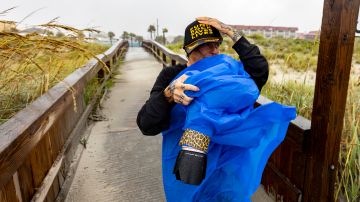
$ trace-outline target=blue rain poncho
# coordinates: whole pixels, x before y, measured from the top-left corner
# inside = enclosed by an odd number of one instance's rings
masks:
[[[215,56],[205,58],[186,68],[177,77],[186,74],[190,76],[185,82],[199,87],[200,91],[196,92],[190,91],[184,92],[189,96],[195,98],[189,106],[175,105],[171,113],[170,129],[163,131],[163,148],[162,153],[163,181],[166,198],[169,202],[205,201],[229,201],[246,202],[251,201],[250,197],[257,189],[261,181],[262,174],[267,161],[273,151],[284,139],[289,122],[296,117],[296,108],[281,105],[274,102],[254,108],[254,104],[259,95],[259,91],[255,83],[244,69],[242,63],[228,56],[220,54]],[[176,158],[181,148],[179,141],[185,129],[190,129],[198,131],[210,137],[210,143],[207,155],[207,164],[206,177],[199,186],[186,184],[176,179],[173,171]]]

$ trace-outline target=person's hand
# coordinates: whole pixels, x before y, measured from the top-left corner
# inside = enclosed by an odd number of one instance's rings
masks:
[[[227,35],[228,36],[235,42],[240,38],[241,38],[241,36],[237,30],[231,26],[229,25],[227,25],[218,20],[214,18],[206,17],[197,17],[196,19],[199,23],[211,25],[212,26],[219,30],[220,32]]]
[[[184,82],[189,76],[185,74],[176,79],[164,90],[164,94],[168,101],[171,102],[173,101],[177,103],[185,105],[189,105],[193,99],[193,98],[186,96],[187,95],[183,92],[186,90],[197,91],[199,91],[199,88],[193,85],[189,84],[184,84]]]

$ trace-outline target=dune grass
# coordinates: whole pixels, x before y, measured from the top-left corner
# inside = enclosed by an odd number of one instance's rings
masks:
[[[38,34],[30,34],[23,36],[15,32],[0,32],[0,123],[4,122],[10,118],[16,113],[38,97],[46,92],[53,86],[64,79],[69,74],[86,63],[91,58],[100,53],[104,52],[109,47],[103,45],[87,43],[81,33],[85,30],[80,30],[66,26],[50,23],[40,26],[49,29],[55,28],[64,30],[71,34],[67,36],[58,37],[54,36],[45,36]]]

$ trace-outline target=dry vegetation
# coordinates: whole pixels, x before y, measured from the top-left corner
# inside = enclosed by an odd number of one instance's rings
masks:
[[[92,30],[79,30],[68,26],[60,25],[51,22],[46,24],[37,26],[47,30],[60,30],[69,34],[60,37],[36,34],[21,35],[15,32],[0,32],[0,123],[7,120],[24,107],[57,83],[61,81],[72,72],[83,65],[97,54],[104,52],[109,47],[101,45],[88,43],[84,40],[84,36],[83,32]]]

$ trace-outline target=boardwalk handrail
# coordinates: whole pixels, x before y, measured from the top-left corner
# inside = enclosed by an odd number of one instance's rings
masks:
[[[307,159],[307,143],[309,138],[311,125],[310,120],[298,115],[295,120],[291,121],[284,141],[275,151],[270,158],[263,174],[262,183],[267,191],[279,199],[281,198],[284,201],[301,201],[303,195],[306,163]],[[185,56],[179,55],[168,49],[162,45],[152,40],[147,40],[143,42],[143,47],[147,49],[154,54],[156,58],[162,62],[164,66],[179,64],[186,64],[187,60]],[[263,96],[258,96],[257,105],[263,105],[272,101]]]
[[[114,45],[103,54],[97,55],[97,59],[93,58],[86,64],[72,73],[63,80],[37,99],[6,122],[0,125],[0,201],[29,201],[37,191],[52,166],[56,165],[60,169],[64,172],[68,166],[69,162],[64,162],[62,157],[60,166],[58,156],[61,152],[66,153],[71,148],[64,148],[64,146],[72,146],[72,143],[65,144],[76,126],[84,113],[87,106],[84,101],[84,94],[86,85],[93,79],[99,76],[103,77],[108,74],[104,69],[104,63],[111,68],[123,54],[128,45],[127,41],[120,41]],[[59,193],[62,177],[56,174],[55,181],[50,184],[58,188],[52,188],[52,200]]]
[[[143,40],[142,46],[146,48],[152,52],[154,54],[157,59],[161,60],[164,66],[170,65],[169,64],[169,62],[167,62],[167,58],[170,58],[171,64],[171,65],[175,65],[176,63],[181,64],[185,64],[187,63],[187,59],[185,56],[177,54],[167,48],[159,43],[155,41],[151,40],[145,40],[144,42]],[[159,54],[162,53],[162,56]]]

